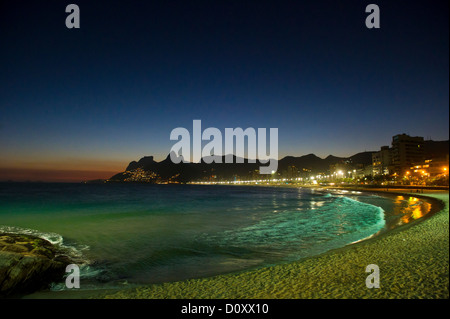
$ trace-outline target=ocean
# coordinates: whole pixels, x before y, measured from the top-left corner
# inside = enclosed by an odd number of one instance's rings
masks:
[[[167,282],[204,277],[284,263],[312,256],[356,242],[388,229],[421,217],[428,209],[425,204],[416,198],[388,197],[352,191],[279,187],[191,185],[111,184],[0,183],[0,232],[10,232],[34,234],[47,239],[67,251],[81,268],[81,289],[101,289],[129,287],[135,285]],[[64,283],[56,283],[51,289],[60,290],[66,289]]]

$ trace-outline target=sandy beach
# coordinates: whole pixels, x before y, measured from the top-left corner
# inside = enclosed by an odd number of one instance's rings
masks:
[[[449,298],[449,191],[425,190],[421,195],[440,201],[441,205],[433,205],[440,210],[428,218],[403,226],[371,239],[296,262],[254,270],[216,276],[209,278],[195,279],[178,282],[151,285],[98,295],[97,298],[120,298],[136,299],[140,298],[163,299],[171,298],[186,299],[236,299],[240,298],[283,299],[347,299],[372,298],[376,299]],[[369,274],[364,271],[369,264],[377,264],[380,270],[380,288],[366,288],[366,279]],[[398,189],[392,192],[415,196],[419,195],[410,191]],[[385,191],[381,189],[371,189],[370,192]]]

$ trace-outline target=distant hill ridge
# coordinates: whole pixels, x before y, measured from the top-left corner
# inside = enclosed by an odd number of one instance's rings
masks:
[[[153,172],[163,179],[168,179],[177,175],[177,180],[184,182],[204,178],[213,174],[220,178],[232,178],[236,175],[242,177],[248,177],[258,171],[260,166],[268,165],[256,161],[256,163],[249,163],[247,159],[243,159],[244,163],[237,163],[237,157],[233,155],[233,163],[225,163],[225,156],[214,156],[221,157],[221,163],[214,162],[209,164],[205,163],[204,158],[198,163],[183,163],[175,164],[170,160],[170,153],[165,159],[159,162],[155,161],[153,156],[145,156],[138,160],[130,162],[125,171],[110,178],[110,181],[122,181],[131,176],[128,172],[136,171],[138,169],[147,172]],[[324,172],[328,170],[331,165],[346,162],[354,164],[368,165],[371,164],[373,151],[359,153],[347,158],[330,155],[323,159],[313,154],[309,154],[297,157],[291,156],[287,156],[278,161],[278,172],[282,172],[293,166],[300,170],[305,169],[312,172]]]

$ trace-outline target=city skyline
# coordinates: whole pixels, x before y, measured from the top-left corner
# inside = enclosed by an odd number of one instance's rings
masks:
[[[381,13],[381,29],[367,29],[364,24],[366,3],[336,3],[329,1],[310,3],[287,1],[277,5],[272,1],[251,1],[244,4],[235,1],[150,3],[110,1],[108,6],[80,1],[81,29],[67,29],[64,23],[66,17],[65,4],[52,1],[29,3],[25,8],[11,1],[2,5],[0,40],[2,44],[0,86],[2,115],[0,119],[0,180],[82,180],[108,177],[122,170],[132,160],[149,154],[162,161],[174,143],[168,137],[175,127],[190,127],[193,119],[201,119],[205,127],[227,128],[276,127],[279,131],[279,158],[313,153],[322,158],[331,155],[344,157],[365,151],[378,151],[382,145],[390,145],[392,136],[404,133],[437,141],[448,140],[448,69],[448,3],[437,1],[432,7],[423,1],[406,5],[378,0]]]

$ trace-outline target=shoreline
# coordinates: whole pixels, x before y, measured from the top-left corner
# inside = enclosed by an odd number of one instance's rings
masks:
[[[448,298],[448,191],[433,191],[418,194],[396,190],[391,192],[383,190],[358,188],[354,190],[375,194],[406,195],[424,199],[431,204],[431,210],[425,216],[406,224],[387,230],[363,240],[313,256],[296,261],[263,268],[250,269],[209,277],[159,284],[141,285],[119,290],[62,291],[57,293],[41,291],[23,298],[61,298],[166,299],[170,298],[181,299],[299,299],[380,298]],[[378,264],[380,268],[381,289],[368,289],[365,285],[366,274],[365,267],[369,264]],[[429,247],[424,243],[427,239],[432,241],[436,247]],[[353,190],[349,188],[326,187],[335,190]],[[406,277],[402,278],[402,269]],[[437,241],[432,237],[439,237]]]
[[[379,195],[388,197],[401,196],[408,195],[408,196],[420,199],[431,205],[430,210],[422,216],[420,218],[399,226],[392,226],[391,224],[392,229],[385,229],[379,234],[374,234],[373,237],[377,237],[381,235],[385,235],[390,232],[395,230],[400,231],[405,228],[410,227],[417,223],[420,223],[431,217],[445,208],[446,204],[445,202],[439,199],[433,197],[427,196],[422,193],[409,193],[405,191],[408,189],[404,189],[405,192],[397,191],[386,191],[383,189],[377,189],[363,190],[356,188],[344,188],[341,190],[356,191],[360,191],[366,194]],[[443,193],[448,193],[448,191],[444,191]],[[385,227],[389,226],[387,223]],[[335,187],[331,189],[336,189]],[[341,188],[336,188],[339,190]]]
[[[425,199],[433,203],[429,213],[415,221],[385,232],[368,239],[294,262],[253,270],[249,270],[206,278],[193,279],[177,282],[142,286],[99,295],[92,298],[135,299],[143,298],[156,299],[294,299],[357,299],[361,298],[378,299],[400,299],[417,298],[434,299],[449,298],[449,227],[449,208],[448,191],[433,191],[417,194],[396,189],[392,194],[407,195]],[[369,274],[364,270],[368,264],[376,264],[380,267],[381,289],[368,289],[364,283]],[[386,191],[373,189],[363,190],[359,188],[358,191],[381,193]]]

